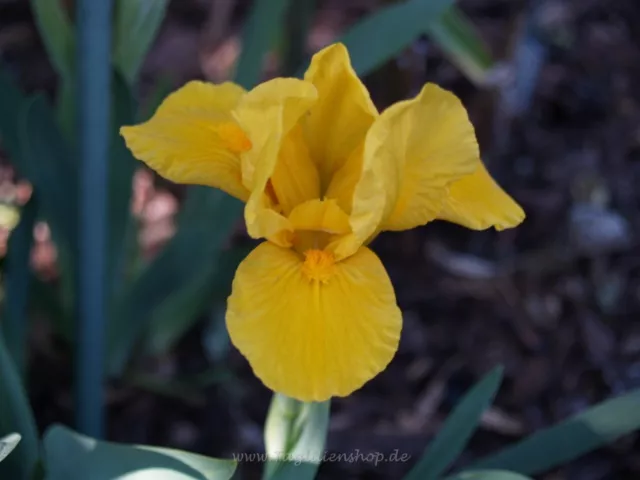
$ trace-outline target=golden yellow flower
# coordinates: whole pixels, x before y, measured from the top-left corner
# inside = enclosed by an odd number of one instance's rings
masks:
[[[440,218],[474,229],[514,227],[524,219],[523,211],[492,179],[481,161],[474,131],[462,103],[452,94],[430,83],[415,98],[397,103],[380,114],[353,70],[345,46],[335,43],[315,55],[303,80],[277,77],[247,92],[232,83],[217,85],[192,81],[168,97],[148,122],[120,130],[133,154],[165,178],[178,183],[207,185],[218,188],[245,202],[245,220],[249,235],[263,240],[238,267],[225,318],[232,342],[249,361],[256,375],[271,389],[302,401],[323,401],[332,396],[347,396],[383,370],[395,355],[403,323],[391,283],[381,261],[366,245],[381,231],[410,229]]]

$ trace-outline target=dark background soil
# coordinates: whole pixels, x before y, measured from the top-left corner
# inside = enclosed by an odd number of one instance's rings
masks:
[[[435,81],[459,95],[471,113],[488,168],[528,213],[523,226],[504,232],[474,232],[439,222],[409,232],[385,234],[373,244],[391,275],[405,320],[401,347],[389,368],[351,397],[334,400],[327,450],[341,452],[409,453],[411,461],[373,465],[366,462],[324,464],[319,478],[398,478],[409,469],[464,391],[498,363],[505,366],[505,382],[460,462],[465,463],[605,399],[640,386],[640,260],[636,233],[640,222],[640,4],[635,0],[554,0],[535,2],[499,0],[464,0],[460,2],[504,68],[497,70],[495,84],[481,88],[469,82],[434,43],[421,38],[402,58],[365,79],[379,107],[413,94],[424,81]],[[109,390],[109,438],[118,441],[163,445],[219,456],[262,450],[262,426],[271,397],[235,350],[226,351],[224,340],[214,344],[214,362],[206,342],[221,335],[209,332],[221,312],[212,312],[166,358],[152,359],[146,369],[152,376],[114,381]],[[238,52],[238,35],[249,1],[174,0],[142,74],[141,99],[160,78],[167,78],[177,86],[189,79],[207,77],[217,82],[227,77]],[[0,56],[28,90],[55,91],[56,77],[44,54],[26,0],[0,0]],[[56,421],[72,422],[70,350],[43,327],[34,334],[30,392],[40,427]],[[633,435],[544,477],[550,480],[640,479],[640,441]],[[144,227],[140,241],[152,253],[172,234],[173,220],[183,189],[155,181],[142,171],[135,180],[137,205]],[[309,53],[318,48],[381,3],[374,0],[321,0],[309,38]],[[528,40],[525,27],[536,18],[542,58],[540,71],[516,46]],[[41,271],[54,270],[55,252],[44,231],[39,237],[33,264]],[[5,196],[29,188],[15,180],[5,159],[0,182]],[[505,79],[530,79],[533,89],[514,90]],[[245,478],[259,478],[260,464],[241,466]],[[275,73],[274,61],[268,61],[265,76]]]

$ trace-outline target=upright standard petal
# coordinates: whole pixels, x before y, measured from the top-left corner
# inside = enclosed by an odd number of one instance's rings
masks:
[[[311,155],[318,166],[323,190],[327,188],[334,173],[340,169],[354,150],[361,144],[367,131],[377,116],[378,112],[370,97],[368,92],[352,68],[347,50],[344,45],[338,43],[330,46],[315,54],[305,75],[305,80],[314,84],[318,92],[318,101],[311,109],[303,124]]]
[[[133,155],[165,178],[177,183],[205,185],[219,188],[246,202],[249,195],[241,180],[240,154],[251,149],[251,143],[246,134],[232,117],[231,113],[245,93],[240,86],[230,83],[216,85],[193,80],[167,97],[150,120],[139,125],[122,127],[120,131]]]
[[[453,222],[474,230],[483,230],[493,226],[499,231],[519,225],[525,219],[525,214],[521,207],[493,180],[481,161],[475,172],[453,183],[449,188],[449,193],[445,200],[443,208],[437,218]]]
[[[302,401],[323,401],[332,396],[347,396],[384,369],[393,357],[398,345],[401,329],[401,316],[390,281],[379,259],[370,250],[363,248],[343,262],[334,263],[329,253],[322,251],[309,251],[305,259],[293,251],[265,242],[257,247],[240,265],[233,283],[233,290],[228,302],[227,325],[232,342],[248,360],[256,375],[271,389]]]
[[[380,162],[381,158],[370,155],[364,156],[363,151],[364,143],[352,153],[347,161],[343,166],[334,176],[327,191],[327,198],[335,199],[339,206],[349,215],[350,233],[332,241],[327,248],[335,254],[337,260],[341,260],[353,254],[376,232],[383,217],[388,193],[384,169]]]
[[[283,229],[292,229],[287,224],[288,220],[281,213],[282,208],[277,203],[278,198],[270,198],[266,191],[270,180],[273,175],[282,151],[283,143],[302,115],[306,113],[316,100],[317,92],[313,85],[305,81],[289,78],[279,78],[263,83],[245,95],[235,111],[235,117],[243,129],[247,132],[253,148],[242,156],[242,166],[243,184],[251,193],[245,209],[245,217],[248,233],[254,238],[266,238],[282,246],[291,246],[289,236],[283,234]],[[270,185],[270,194],[274,193],[275,187]]]
[[[479,150],[473,127],[462,104],[455,95],[432,84],[427,84],[416,98],[396,104],[384,112],[369,131],[365,146],[365,157],[372,156],[383,171],[387,203],[381,230],[403,230],[422,225],[436,218],[442,207],[449,184],[471,173],[478,167]]]

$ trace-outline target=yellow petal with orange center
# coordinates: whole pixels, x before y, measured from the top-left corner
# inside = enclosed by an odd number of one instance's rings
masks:
[[[386,204],[381,230],[403,230],[422,225],[436,218],[442,207],[448,185],[466,175],[471,174],[478,166],[479,150],[473,127],[464,107],[455,95],[432,84],[427,84],[415,99],[397,103],[384,112],[372,127],[367,137],[364,155],[375,157],[382,171],[381,175],[385,182]]]
[[[462,225],[470,229],[481,230],[494,226],[499,231],[519,225],[525,219],[525,214],[521,207],[492,179],[484,164],[480,163],[477,169],[474,173],[454,182],[449,188],[449,192],[438,218]]]
[[[303,401],[323,401],[332,396],[347,396],[383,370],[392,359],[397,349],[401,330],[401,313],[396,304],[393,288],[382,264],[374,253],[364,247],[343,262],[336,262],[329,252],[311,251],[305,257],[293,251],[265,242],[258,246],[241,264],[237,270],[228,304],[226,321],[232,342],[248,360],[256,375],[272,390]]]
[[[334,173],[339,170],[356,147],[362,143],[367,131],[377,116],[378,112],[370,97],[368,92],[352,68],[347,50],[343,44],[338,43],[327,47],[314,55],[304,78],[315,86],[318,92],[318,101],[310,110],[309,115],[304,118],[303,124],[311,155],[318,166],[323,190],[327,188]]]
[[[219,188],[246,202],[249,193],[242,183],[240,155],[253,147],[245,132],[234,119],[231,113],[245,93],[240,86],[230,83],[216,85],[193,80],[167,97],[150,120],[139,125],[122,127],[120,131],[133,155],[165,178],[177,183],[205,185]]]
[[[245,209],[245,218],[248,234],[254,238],[266,238],[275,242],[282,246],[291,246],[290,240],[284,240],[289,227],[287,218],[277,211],[283,209],[277,205],[273,205],[273,200],[266,192],[269,181],[274,173],[282,149],[283,143],[302,115],[306,113],[316,100],[317,94],[313,85],[305,81],[288,78],[279,78],[263,83],[245,95],[235,111],[235,118],[247,133],[253,148],[242,155],[242,167],[243,183],[251,193]],[[277,195],[276,186],[272,183],[270,189]]]

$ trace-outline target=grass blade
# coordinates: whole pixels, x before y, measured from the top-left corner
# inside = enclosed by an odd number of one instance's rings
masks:
[[[380,9],[352,27],[344,35],[341,40],[347,47],[351,55],[353,66],[357,73],[362,76],[367,75],[397,55],[430,27],[454,1],[452,0],[410,0],[405,2],[388,6]]]
[[[9,77],[5,72],[0,71],[0,111],[3,113],[0,116],[0,140],[12,163],[21,175],[28,176],[24,162],[22,152],[20,147],[19,124],[16,120],[19,116],[27,101],[26,97],[13,81]]]
[[[517,473],[501,470],[474,470],[472,471],[464,471],[452,477],[448,477],[447,480],[532,480],[529,478]]]
[[[0,439],[0,462],[6,458],[15,448],[19,443],[21,439],[21,435],[17,433],[13,433],[1,438]]]
[[[190,322],[189,318],[175,318],[172,301],[187,299],[197,304],[201,302],[197,297],[207,298],[209,290],[202,288],[202,278],[211,278],[218,267],[225,243],[242,212],[242,203],[220,191],[205,187],[192,187],[180,215],[177,233],[159,255],[145,270],[125,294],[110,325],[108,361],[110,373],[116,375],[122,372],[138,339],[149,328],[153,330],[150,324],[151,318],[163,322],[160,318],[169,316],[166,321],[173,322]],[[150,338],[150,344],[156,342]]]
[[[76,252],[76,204],[77,182],[76,173],[70,151],[57,125],[52,109],[42,95],[26,103],[18,120],[20,140],[25,174],[34,187],[40,202],[40,207],[51,228],[57,246],[71,252]]]
[[[135,83],[141,67],[152,43],[156,36],[166,12],[168,0],[117,0],[115,7],[114,42],[113,60],[117,69],[131,85]]]
[[[134,228],[134,219],[131,214],[131,203],[133,175],[136,167],[136,161],[119,133],[119,128],[123,125],[130,125],[135,123],[136,105],[131,91],[124,78],[116,72],[113,78],[113,112],[111,126],[111,141],[109,161],[108,227],[107,276],[110,282],[109,287],[109,293],[117,294],[124,284],[123,275],[126,265],[128,235]]]
[[[19,375],[6,347],[4,340],[0,334],[0,432],[16,432],[21,435],[22,441],[15,449],[14,454],[4,460],[0,465],[0,478],[7,479],[25,480],[30,479],[34,468],[38,460],[38,433],[28,399]]]
[[[480,86],[485,83],[487,74],[490,70],[493,63],[489,49],[472,24],[458,7],[453,5],[446,9],[437,22],[433,22],[427,27],[427,32],[444,51],[451,60],[468,78]]]
[[[254,4],[244,28],[242,51],[236,69],[236,82],[246,88],[250,88],[260,81],[265,53],[269,50],[278,32],[282,27],[287,9],[292,0],[255,0]],[[295,0],[299,2],[303,0]]]
[[[426,480],[437,479],[458,456],[463,450],[478,424],[482,414],[491,403],[501,383],[503,369],[499,366],[488,374],[469,391],[457,405],[434,440],[429,446],[422,457],[406,477],[405,480]]]
[[[31,0],[31,5],[37,26],[47,52],[49,59],[57,71],[60,76],[67,80],[71,79],[74,73],[75,53],[74,29],[67,14],[64,9],[60,0]]]
[[[314,479],[324,451],[328,427],[330,410],[330,402],[301,402],[274,392],[265,426],[265,445],[269,461],[266,466],[263,477],[266,480],[310,480]]]
[[[541,473],[576,459],[589,452],[602,447],[629,433],[640,429],[640,388],[626,394],[599,404],[556,425],[538,432],[512,446],[473,464],[470,468],[477,469],[505,469],[527,475],[533,475]]]
[[[236,468],[236,462],[229,460],[216,459],[177,450],[137,445],[127,445],[108,442],[102,442],[75,432],[62,426],[56,425],[48,430],[44,438],[44,446],[47,463],[47,471],[46,480],[106,480],[130,478],[143,479],[182,480],[230,480]]]
[[[27,311],[30,281],[30,255],[33,242],[33,232],[37,210],[35,197],[32,197],[22,209],[20,220],[17,226],[11,233],[8,243],[6,260],[5,293],[6,297],[4,306],[3,317],[0,327],[6,340],[12,358],[21,378],[25,378],[26,368],[26,360],[27,336],[29,320]]]

